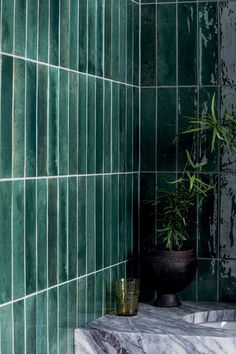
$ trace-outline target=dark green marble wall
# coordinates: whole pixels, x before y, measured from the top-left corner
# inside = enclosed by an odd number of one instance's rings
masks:
[[[226,1],[176,1],[142,1],[141,10],[141,47],[142,51],[141,66],[141,201],[152,195],[156,185],[182,171],[186,158],[185,151],[190,142],[182,136],[173,146],[173,138],[184,126],[186,122],[185,116],[195,116],[204,109],[208,109],[214,92],[217,98],[218,117],[222,117],[225,109],[236,114],[236,2]],[[199,260],[199,266],[195,281],[191,285],[182,295],[183,299],[215,301],[236,301],[236,161],[235,155],[228,156],[221,145],[211,158],[204,143],[198,148],[210,160],[204,172],[206,179],[212,178],[219,182],[219,187],[214,195],[205,204],[202,209],[196,211],[196,227],[192,235]],[[141,204],[141,238],[152,235],[155,229],[155,217],[147,210],[145,205]]]
[[[129,0],[2,0],[0,4],[0,270],[0,309],[1,329],[0,352],[4,354],[73,354],[73,329],[113,309],[112,283],[117,277],[125,275],[127,262],[133,251],[133,235],[137,233],[137,216],[138,167],[139,71],[139,6],[137,2]]]

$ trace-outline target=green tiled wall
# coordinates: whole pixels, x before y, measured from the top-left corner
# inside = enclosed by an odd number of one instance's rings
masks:
[[[139,4],[135,0],[1,0],[0,5],[0,114],[0,287],[1,353],[8,354],[69,354],[73,353],[73,329],[113,309],[112,281],[119,276],[124,276],[133,251],[133,235],[137,234],[139,145]]]
[[[185,159],[185,150],[191,142],[185,137],[180,137],[177,144],[173,145],[174,136],[186,125],[186,116],[194,116],[210,105],[212,95],[216,93],[218,113],[221,117],[226,108],[236,114],[236,80],[236,31],[235,27],[236,15],[236,2],[230,1],[156,1],[142,0],[141,11],[141,129],[141,201],[154,194],[156,183],[162,183],[164,177],[169,179],[178,172],[182,171]],[[206,179],[213,179],[219,182],[219,188],[197,213],[197,224],[193,234],[199,260],[199,266],[195,281],[191,285],[182,295],[182,299],[218,301],[236,301],[236,251],[235,247],[236,235],[236,173],[235,154],[228,156],[222,146],[210,158],[207,149],[207,136],[206,141],[199,148],[209,159],[207,170],[203,171]],[[145,205],[141,202],[141,238],[154,234],[155,219]]]

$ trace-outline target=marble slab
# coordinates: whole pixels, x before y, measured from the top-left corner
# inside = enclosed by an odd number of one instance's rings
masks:
[[[140,304],[138,316],[124,317],[113,315],[106,315],[92,322],[86,326],[75,330],[75,354],[100,354],[104,353],[111,354],[184,354],[236,354],[236,332],[231,330],[210,328],[201,326],[200,323],[214,321],[219,321],[236,320],[236,305],[228,304],[204,303],[192,303],[188,302],[183,304],[178,308],[158,308],[148,304]]]

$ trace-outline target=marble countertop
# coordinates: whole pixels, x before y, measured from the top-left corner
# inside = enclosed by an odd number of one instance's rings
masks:
[[[75,330],[75,354],[100,354],[104,353],[137,354],[141,353],[152,354],[191,354],[195,353],[208,354],[236,354],[236,331],[203,327],[199,323],[214,321],[223,321],[236,320],[236,305],[232,304],[200,303],[193,303],[187,302],[176,308],[158,308],[148,304],[140,304],[138,316],[124,317],[113,315],[106,315],[92,322],[86,326]]]

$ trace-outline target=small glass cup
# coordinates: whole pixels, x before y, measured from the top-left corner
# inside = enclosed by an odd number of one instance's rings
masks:
[[[137,315],[138,309],[138,302],[140,290],[139,291],[140,286],[140,282],[139,279],[127,278],[123,278],[121,279],[117,279],[116,282],[116,296],[117,314],[123,316],[132,316]]]

